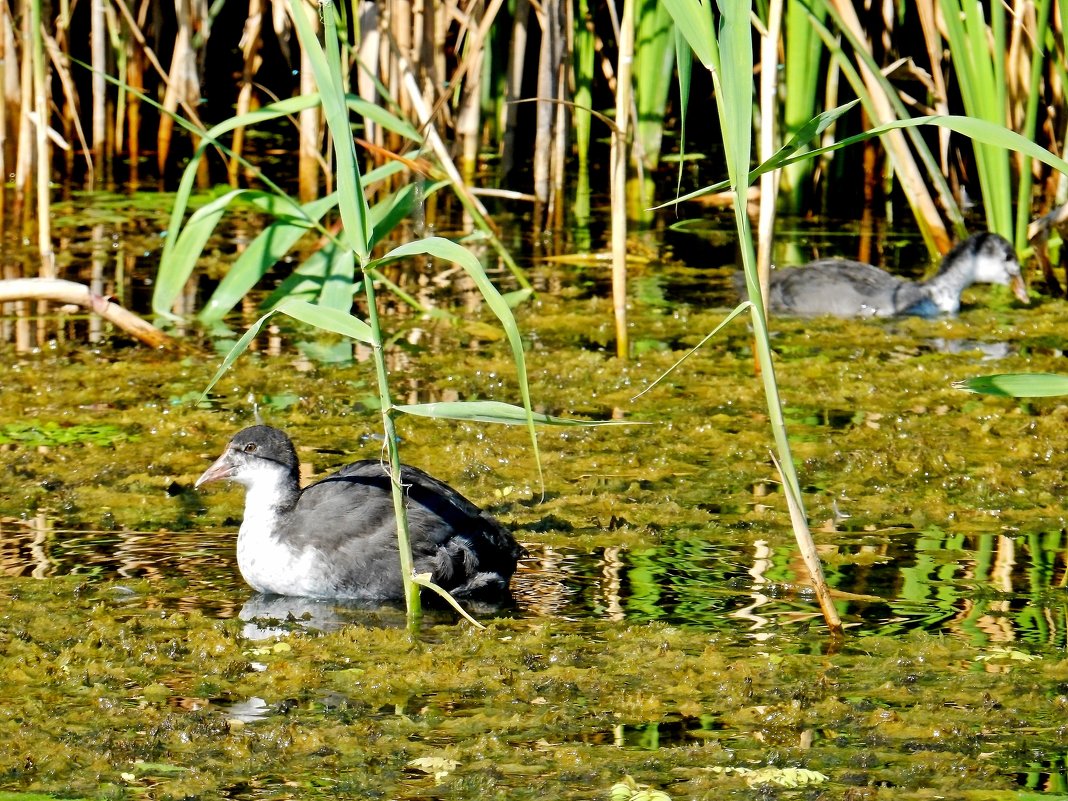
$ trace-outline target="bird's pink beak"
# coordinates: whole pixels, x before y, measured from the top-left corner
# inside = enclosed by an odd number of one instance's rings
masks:
[[[1025,283],[1021,275],[1017,275],[1011,277],[1010,286],[1016,298],[1022,303],[1026,305],[1030,303]]]
[[[234,470],[234,465],[230,457],[230,450],[228,447],[224,452],[196,481],[194,487],[198,488],[203,484],[232,477]]]

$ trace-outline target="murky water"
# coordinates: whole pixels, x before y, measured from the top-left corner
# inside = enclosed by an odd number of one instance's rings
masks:
[[[0,788],[88,796],[204,797],[599,798],[627,774],[679,798],[807,797],[864,799],[1056,797],[1067,789],[1063,722],[1068,703],[1068,537],[1063,526],[1065,405],[1058,399],[1022,402],[965,395],[951,382],[976,374],[1025,370],[1063,372],[1065,305],[1052,299],[1018,309],[1001,290],[976,289],[959,320],[872,322],[782,320],[774,324],[780,383],[810,517],[848,634],[832,648],[805,580],[769,454],[770,438],[746,329],[736,324],[650,394],[631,399],[721,320],[728,297],[731,247],[649,234],[636,245],[650,256],[633,274],[632,329],[638,356],[626,365],[613,358],[606,266],[531,261],[538,297],[520,311],[535,399],[541,411],[583,417],[625,416],[643,426],[541,432],[542,485],[524,431],[413,419],[400,420],[403,457],[448,481],[511,525],[529,552],[516,577],[514,608],[476,611],[491,627],[482,634],[433,609],[416,641],[403,632],[401,611],[253,597],[236,572],[232,542],[241,511],[241,492],[223,487],[196,493],[191,483],[234,431],[251,421],[253,403],[295,438],[309,477],[379,453],[371,371],[361,351],[281,324],[217,386],[208,409],[192,405],[217,365],[195,348],[176,357],[146,353],[119,340],[84,346],[80,321],[65,328],[70,338],[26,354],[4,344],[5,373],[0,394],[0,685]],[[507,353],[483,328],[431,324],[408,315],[389,320],[398,335],[389,359],[401,400],[516,398]],[[810,769],[826,777],[804,790],[786,790],[789,773],[745,778],[735,768]],[[143,288],[143,275],[133,268],[124,281]]]

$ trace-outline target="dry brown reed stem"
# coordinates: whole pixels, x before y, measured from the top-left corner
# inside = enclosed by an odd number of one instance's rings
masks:
[[[22,112],[23,107],[32,109],[33,89],[31,59],[25,54],[15,62],[19,65],[19,84],[16,108],[20,109],[16,145],[15,184],[15,216],[18,224],[24,227],[27,223],[27,199],[31,197],[32,187],[31,183],[32,147],[31,114]],[[22,17],[21,42],[29,41],[31,24],[25,0],[24,0]]]
[[[372,3],[360,3],[357,21],[359,36],[356,54],[356,93],[360,98],[369,103],[378,102],[378,93],[375,80],[379,73],[378,65],[382,46],[382,34],[379,28],[379,10],[377,5]],[[364,123],[365,139],[379,148],[385,149],[381,128],[371,120],[367,119]]]
[[[136,93],[144,89],[143,54],[134,48],[131,42],[124,41],[127,53],[126,82],[134,92],[128,93],[126,100],[127,146],[130,185],[137,186],[139,179],[141,115],[141,99]],[[123,130],[121,124],[116,129],[116,149],[122,151]]]
[[[56,275],[55,254],[52,246],[50,194],[51,178],[51,154],[47,131],[50,114],[50,95],[44,53],[44,30],[41,18],[41,0],[30,0],[31,18],[30,34],[33,83],[34,136],[37,184],[36,193],[38,248],[41,261],[40,272],[42,277],[53,279]]]
[[[76,110],[78,106],[77,93],[71,74],[67,57],[60,49],[56,41],[47,33],[43,32],[43,41],[48,52],[49,58],[55,69],[66,100],[66,109]],[[87,176],[86,181],[87,185],[92,186],[95,174],[94,160],[99,161],[94,156],[86,139],[80,117],[73,112],[70,116],[70,124],[86,156]],[[59,145],[70,153],[70,146],[65,140],[59,140]]]
[[[914,210],[926,237],[942,253],[948,252],[952,241],[909,147],[905,135],[898,129],[885,134],[881,140],[886,147],[907,199]],[[872,102],[873,124],[880,125],[894,120],[897,116],[878,79],[863,60],[858,58],[857,65]],[[837,10],[843,25],[851,31],[858,43],[862,43],[870,53],[871,47],[867,34],[863,29],[851,0],[829,0],[830,4]]]
[[[482,67],[484,61],[483,40],[479,31],[479,23],[484,10],[482,0],[473,0],[458,37],[458,50],[463,53],[462,65],[464,76],[456,118],[456,136],[459,146],[460,171],[466,183],[472,183],[475,175],[481,142],[481,103]],[[456,86],[457,82],[450,84]]]
[[[164,113],[160,116],[157,138],[158,148],[158,167],[161,174],[165,171],[175,124],[173,114],[179,106],[196,106],[200,100],[200,85],[197,62],[197,52],[194,46],[194,31],[199,32],[200,46],[204,47],[210,27],[203,16],[207,11],[206,3],[201,0],[176,0],[176,11],[177,32],[162,104]]]
[[[626,171],[628,160],[627,144],[629,131],[632,80],[631,67],[633,61],[635,0],[625,0],[619,39],[616,93],[616,124],[610,151],[610,168],[612,271],[613,306],[616,337],[616,356],[625,360],[629,354],[629,336],[627,328],[627,246]]]
[[[5,180],[0,181],[0,238],[5,230],[6,208],[7,199],[6,195],[6,177],[8,173],[6,154],[7,140],[7,108],[12,99],[8,95],[8,54],[14,52],[13,35],[9,10],[6,2],[0,5],[0,176],[4,176]]]
[[[558,228],[563,227],[565,206],[564,199],[565,173],[569,148],[569,123],[571,111],[567,104],[571,99],[569,92],[570,82],[568,78],[571,58],[571,49],[569,32],[574,30],[573,3],[568,2],[563,4],[563,17],[561,21],[561,47],[560,58],[556,74],[556,96],[561,101],[555,104],[554,112],[556,117],[553,133],[553,155],[551,163],[551,203],[549,211],[550,226]]]
[[[419,60],[413,51],[412,23],[413,24],[411,0],[400,0],[386,4],[384,12],[387,24],[386,35],[391,38],[398,52],[411,64],[419,65]],[[387,76],[391,84],[398,74],[395,58],[390,50],[384,50],[383,54],[388,65]],[[399,85],[392,85],[394,96],[398,98],[402,112],[406,114],[410,113],[411,108],[403,93],[399,91]],[[392,132],[387,135],[388,147],[396,151],[400,145],[399,139]],[[423,85],[423,99],[436,97],[437,93],[432,86]],[[428,89],[432,94],[427,94]]]
[[[457,136],[461,145],[461,173],[468,179],[474,176],[481,139],[481,127],[480,112],[482,67],[485,41],[492,26],[498,15],[504,0],[492,0],[484,10],[480,1],[474,4],[470,10],[465,26],[469,29],[466,33],[466,43],[463,49],[465,54],[451,77],[449,85],[456,86],[463,82],[461,105],[457,118]]]
[[[302,203],[308,203],[319,196],[319,183],[321,156],[320,151],[322,137],[321,109],[317,107],[302,109],[298,117],[299,139],[298,164],[298,194]],[[309,96],[317,91],[313,69],[305,49],[301,47],[300,66],[300,93]],[[318,33],[319,25],[318,9],[303,1],[286,6],[291,14],[301,13],[306,14],[314,32]]]
[[[940,13],[940,6],[932,0],[919,0],[916,5],[927,54],[930,64],[930,73],[934,87],[933,98],[933,109],[936,114],[949,114],[948,95],[945,78],[941,67],[943,45],[942,38],[939,32],[938,17]],[[950,176],[949,159],[950,130],[938,126],[939,162],[943,175]]]
[[[443,170],[458,192],[462,192],[468,200],[489,225],[493,225],[490,215],[482,202],[472,195],[452,160],[447,147],[432,123],[432,113],[421,93],[415,76],[407,60],[394,46],[393,51],[395,55],[397,68],[419,124],[425,131],[426,141],[437,158]]]
[[[150,347],[173,347],[174,343],[165,333],[113,301],[92,292],[88,286],[75,282],[52,278],[21,278],[0,281],[0,303],[5,303],[24,300],[51,301],[81,306],[94,312]]]
[[[518,115],[518,108],[514,103],[520,98],[524,72],[530,4],[529,0],[516,0],[514,12],[506,80],[506,95],[504,108],[503,131],[501,150],[500,172],[502,177],[509,174],[514,163],[515,131]]]
[[[165,87],[169,84],[168,72],[162,66],[141,30],[141,24],[134,18],[123,0],[111,0],[119,10],[127,24],[127,28],[140,48],[145,57],[159,76]],[[198,116],[194,107],[187,102],[184,96],[179,96],[178,103],[190,121],[201,128],[206,128]],[[132,82],[131,87],[136,88]]]
[[[832,637],[839,638],[843,632],[843,624],[834,604],[831,591],[827,583],[820,558],[818,553],[803,509],[800,504],[800,499],[795,496],[776,456],[772,452],[771,459],[779,473],[800,554],[808,571],[818,602]]]
[[[260,52],[262,41],[263,15],[263,0],[249,0],[249,7],[240,42],[243,59],[243,72],[234,115],[240,116],[250,111],[253,97],[254,79],[262,63]],[[231,186],[237,186],[240,162],[245,134],[245,126],[238,126],[233,133],[231,148],[232,153],[228,165],[228,178]]]
[[[535,8],[542,34],[537,76],[537,98],[551,102],[538,103],[536,108],[535,137],[533,160],[533,175],[534,193],[540,203],[546,204],[550,201],[553,127],[556,116],[556,110],[552,101],[565,99],[557,95],[559,87],[558,77],[562,66],[564,44],[562,27],[563,23],[559,0],[547,0]]]
[[[425,3],[430,3],[434,8],[434,13],[430,15],[424,13],[423,17],[433,24],[424,31],[423,43],[425,49],[420,53],[425,63],[422,69],[423,75],[423,98],[432,98],[440,95],[447,68],[446,54],[447,50],[447,34],[450,20],[454,12],[455,3],[441,2],[436,3],[431,0],[424,0]]]
[[[51,35],[47,29],[42,28],[45,46],[53,71],[49,78],[59,77],[62,83],[64,73],[69,71],[69,37],[68,33],[69,13],[65,3],[61,3],[59,13],[55,21],[55,37]],[[49,121],[49,130],[54,142],[59,137],[62,143],[63,159],[68,174],[72,171],[74,162],[74,150],[67,145],[74,137],[75,119],[80,124],[78,113],[80,102],[72,101],[64,85],[65,103],[54,102],[55,109],[54,115],[60,119],[61,133],[56,132],[53,120]],[[89,174],[93,172],[91,155],[83,143],[82,152],[89,163]],[[50,87],[50,94],[54,91],[54,87]],[[86,184],[91,187],[91,181]]]
[[[448,92],[437,91],[435,83],[429,79],[426,60],[419,64],[415,63],[398,42],[393,45],[405,57],[408,68],[416,75],[417,83],[420,73],[424,78],[421,93],[425,103],[432,105],[429,119],[436,120],[448,109],[448,102],[452,95]],[[477,26],[468,36],[472,39],[477,39],[479,44],[476,50],[481,58],[483,45],[493,24],[503,4],[503,0],[493,0]],[[464,95],[469,94],[466,77],[471,70],[472,58],[465,56],[459,60],[457,67],[449,78],[448,86],[455,87],[465,83]],[[397,90],[393,95],[400,101],[398,105],[410,114],[411,108],[408,93]],[[397,64],[393,63],[392,72],[397,75],[400,71]],[[411,143],[406,141],[400,151],[407,150]],[[416,27],[426,30],[425,23],[417,23]],[[422,20],[425,15],[418,14],[414,19]],[[477,101],[478,90],[476,85],[474,95]],[[476,136],[475,145],[477,150],[478,141]],[[465,34],[461,29],[460,38]],[[474,71],[479,74],[481,68]]]
[[[90,32],[91,64],[93,71],[91,78],[91,121],[92,145],[86,152],[91,154],[89,166],[90,172],[87,181],[91,187],[93,163],[103,166],[106,155],[107,117],[106,47],[107,42],[104,4],[103,0],[90,0]],[[78,122],[78,117],[76,113],[73,118]],[[71,106],[76,107],[73,102]]]

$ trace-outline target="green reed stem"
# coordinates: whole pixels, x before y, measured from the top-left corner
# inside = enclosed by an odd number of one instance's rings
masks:
[[[1036,27],[1031,56],[1031,69],[1029,80],[1028,95],[1022,133],[1027,139],[1034,140],[1037,127],[1037,116],[1041,94],[1042,76],[1047,65],[1046,50],[1047,35],[1049,28],[1051,0],[1039,0],[1035,10]],[[1021,154],[1014,239],[1014,244],[1019,252],[1027,245],[1028,239],[1027,233],[1030,217],[1032,184],[1032,159]]]
[[[411,549],[403,486],[401,482],[401,463],[397,441],[390,389],[374,285],[374,279],[369,270],[365,269],[363,282],[368,309],[367,321],[371,331],[373,359],[377,380],[383,430],[389,467],[389,473],[397,527],[397,539],[407,616],[407,624],[410,630],[416,630],[421,616],[421,603],[419,587],[414,580],[414,562]]]
[[[746,284],[750,300],[750,314],[757,357],[779,466],[788,500],[793,530],[828,627],[835,636],[841,632],[842,625],[832,600],[804,513],[803,500],[787,434],[772,358],[769,333],[758,278],[754,244],[747,211],[747,193],[752,145],[752,118],[754,89],[752,80],[753,52],[749,17],[750,3],[721,3],[718,37],[713,26],[710,9],[698,0],[664,0],[690,46],[711,72],[724,148]],[[729,64],[727,72],[721,67]]]
[[[416,630],[421,616],[421,600],[418,586],[414,581],[414,567],[401,473],[401,464],[393,414],[393,408],[374,283],[369,267],[373,236],[367,203],[363,190],[345,98],[337,25],[331,0],[321,0],[320,9],[325,25],[326,52],[322,52],[313,36],[302,37],[315,68],[324,110],[336,153],[339,207],[348,243],[355,253],[358,267],[362,274],[373,355],[397,529],[397,541],[409,630]],[[299,19],[302,12],[298,9],[294,17]]]

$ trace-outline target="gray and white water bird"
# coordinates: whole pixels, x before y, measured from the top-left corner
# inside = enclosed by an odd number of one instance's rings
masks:
[[[382,600],[403,598],[390,479],[383,464],[375,459],[356,462],[301,490],[299,479],[299,461],[291,440],[281,430],[259,424],[236,433],[221,456],[197,479],[196,486],[225,478],[245,486],[245,509],[237,540],[237,562],[244,580],[260,593],[342,600]],[[456,596],[491,601],[508,599],[510,581],[523,550],[504,526],[448,485],[407,464],[402,469],[415,574],[429,573],[433,581]]]
[[[769,308],[777,313],[803,315],[833,315],[841,317],[882,317],[911,315],[925,317],[956,314],[959,310],[962,291],[975,282],[1009,285],[1017,298],[1025,305],[1029,302],[1019,263],[1011,243],[995,233],[979,233],[966,238],[946,254],[937,273],[927,281],[915,282],[895,276],[868,263],[836,258],[814,260],[802,267],[774,271],[770,277]]]

